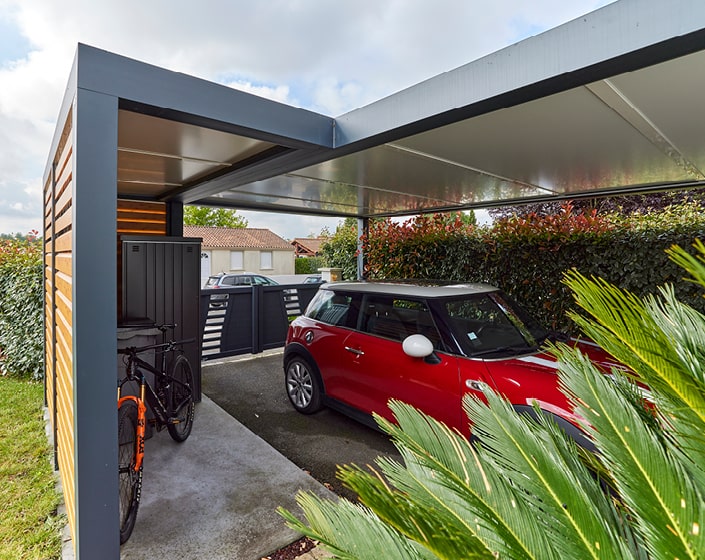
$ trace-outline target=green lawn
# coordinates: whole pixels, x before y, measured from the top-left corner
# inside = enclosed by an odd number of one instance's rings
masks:
[[[0,377],[0,505],[0,560],[38,559],[49,560],[61,558],[61,530],[65,520],[55,513],[60,499],[55,487],[55,480],[50,459],[51,453],[45,433],[45,424],[43,418],[43,384]]]

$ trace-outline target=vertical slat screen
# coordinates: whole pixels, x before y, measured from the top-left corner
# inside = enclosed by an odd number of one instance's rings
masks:
[[[72,536],[75,543],[76,500],[75,489],[75,441],[72,336],[72,291],[73,287],[72,258],[73,155],[72,112],[67,118],[59,145],[53,159],[53,172],[45,184],[44,200],[45,280],[45,327],[46,399],[54,434],[55,460],[59,469],[68,521]]]

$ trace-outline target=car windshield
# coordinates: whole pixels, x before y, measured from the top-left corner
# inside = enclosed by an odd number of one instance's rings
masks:
[[[205,287],[209,287],[217,285],[219,278],[220,277],[209,277],[205,285]]]
[[[504,357],[534,351],[551,334],[517,304],[500,291],[444,300],[444,309],[450,326],[464,351],[471,357]]]

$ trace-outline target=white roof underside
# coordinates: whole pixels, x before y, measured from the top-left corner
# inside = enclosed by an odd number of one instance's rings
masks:
[[[118,190],[120,195],[279,212],[362,217],[387,216],[609,194],[701,186],[705,185],[705,2],[695,1],[622,0],[586,16],[333,120],[258,98],[250,103],[272,108],[310,124],[311,134],[296,138],[286,130],[274,130],[286,118],[263,115],[260,129],[249,110],[247,124],[235,113],[228,124],[178,111],[167,113],[132,102],[123,103],[119,116]]]

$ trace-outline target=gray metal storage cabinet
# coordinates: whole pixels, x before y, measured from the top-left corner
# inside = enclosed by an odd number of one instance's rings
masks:
[[[193,368],[196,400],[201,401],[201,340],[199,332],[200,300],[200,268],[201,238],[122,236],[122,299],[120,323],[125,324],[140,318],[148,318],[157,324],[174,323],[178,325],[172,334],[176,340],[194,338],[194,342],[184,345],[185,353]]]

